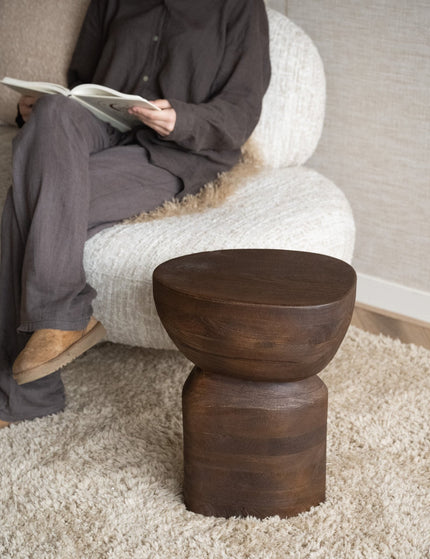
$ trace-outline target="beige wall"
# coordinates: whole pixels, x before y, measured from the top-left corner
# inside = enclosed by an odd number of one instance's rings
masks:
[[[315,42],[323,59],[327,77],[327,104],[325,126],[320,144],[308,164],[330,178],[345,192],[353,207],[357,228],[355,266],[359,272],[430,293],[430,2],[426,0],[359,0],[288,0],[288,17],[304,29]]]
[[[266,0],[266,4],[272,8],[277,10],[281,12],[282,13],[286,14],[287,10],[287,0]]]

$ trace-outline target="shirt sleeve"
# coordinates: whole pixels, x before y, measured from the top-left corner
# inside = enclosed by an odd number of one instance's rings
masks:
[[[67,79],[68,87],[71,88],[83,83],[91,83],[103,48],[103,26],[105,6],[106,2],[99,0],[91,0],[79,35],[67,74]]]
[[[271,70],[270,65],[268,21],[263,0],[246,0],[245,6],[234,17],[228,28],[227,38],[222,70],[224,82],[220,89],[208,103],[192,104],[174,99],[168,99],[176,113],[175,129],[164,139],[174,142],[183,148],[197,152],[208,150],[222,151],[239,149],[250,136],[260,117],[263,97],[269,83]]]

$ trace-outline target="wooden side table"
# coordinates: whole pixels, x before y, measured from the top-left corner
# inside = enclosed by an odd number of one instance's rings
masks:
[[[324,255],[293,251],[251,249],[217,251],[187,255],[164,263],[154,271],[153,282],[155,303],[161,320],[174,343],[195,365],[183,388],[184,470],[184,500],[188,509],[202,514],[228,517],[251,515],[262,518],[273,515],[284,517],[294,515],[322,502],[325,498],[327,403],[327,389],[317,375],[333,358],[349,326],[355,301],[356,273],[347,263]]]

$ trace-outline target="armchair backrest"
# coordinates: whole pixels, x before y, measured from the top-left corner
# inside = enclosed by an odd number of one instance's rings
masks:
[[[260,158],[264,164],[270,167],[297,166],[303,164],[313,153],[321,136],[325,110],[325,76],[322,62],[316,47],[304,31],[282,14],[267,7],[269,20],[272,78],[264,99],[261,118],[252,136],[253,142],[257,145]]]

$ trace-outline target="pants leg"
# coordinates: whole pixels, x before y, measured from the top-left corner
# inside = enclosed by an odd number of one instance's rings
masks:
[[[176,194],[181,188],[180,181],[168,172],[150,164],[145,149],[136,145],[116,146],[121,140],[121,134],[96,119],[75,102],[59,97],[46,97],[39,101],[31,118],[17,138],[14,147],[14,186],[9,192],[2,219],[2,259],[0,271],[0,291],[2,300],[0,314],[0,419],[11,421],[36,417],[60,411],[64,406],[64,389],[58,372],[43,379],[21,386],[17,386],[11,375],[12,363],[27,341],[31,331],[41,328],[82,329],[92,313],[91,304],[96,292],[86,283],[82,260],[85,239],[102,229],[138,212],[152,209]]]
[[[117,144],[121,137],[120,133],[97,119],[75,101],[61,96],[45,96],[39,100],[30,119],[15,139],[13,154],[13,199],[20,232],[25,244],[21,278],[22,292],[19,330],[29,332],[42,328],[56,327],[66,330],[77,330],[84,327],[91,315],[91,301],[96,294],[86,282],[82,262],[82,258],[89,216],[90,183],[89,174],[89,160],[91,155]]]
[[[92,236],[101,230],[122,220],[141,212],[153,210],[167,200],[171,200],[182,188],[181,180],[167,171],[150,163],[148,157],[147,151],[139,145],[120,145],[100,152],[91,156],[89,165],[91,186],[88,228],[88,237]]]
[[[28,341],[30,334],[17,331],[19,323],[21,294],[20,283],[22,263],[25,251],[25,242],[21,236],[13,202],[12,189],[10,189],[5,204],[2,217],[1,237],[2,241],[0,272],[0,419],[7,421],[17,421],[47,415],[61,411],[64,407],[65,401],[64,390],[59,371],[50,376],[19,387],[12,376],[12,363]]]

